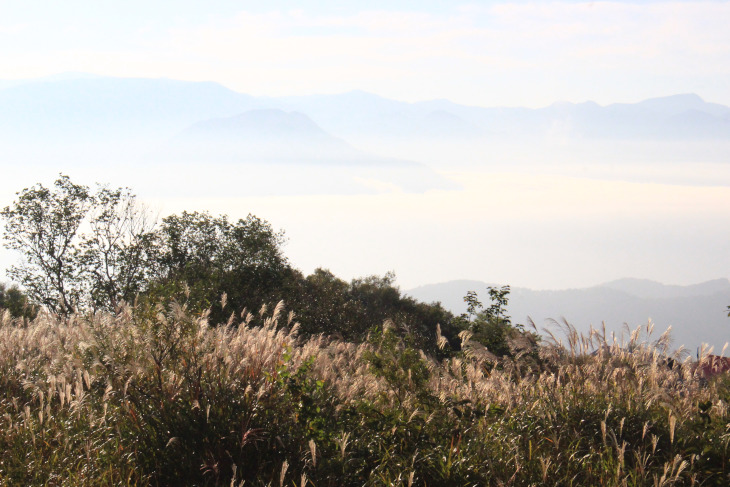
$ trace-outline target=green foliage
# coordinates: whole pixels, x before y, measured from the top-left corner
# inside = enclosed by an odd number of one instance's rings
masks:
[[[367,342],[360,345],[318,338],[302,341],[281,318],[281,307],[228,326],[208,327],[206,316],[194,314],[175,302],[162,302],[151,308],[122,308],[118,314],[75,315],[61,321],[47,314],[21,327],[6,318],[0,324],[0,485],[211,485],[312,485],[317,486],[460,485],[728,485],[729,382],[722,378],[703,387],[692,377],[690,364],[674,368],[663,367],[656,349],[636,341],[629,349],[599,340],[598,354],[553,353],[555,345],[541,344],[541,354],[551,361],[550,373],[520,372],[484,368],[462,356],[437,362],[423,356],[406,334],[390,324],[372,331]]]
[[[353,280],[349,283],[337,277],[327,270],[317,268],[313,273],[305,278],[294,276],[285,298],[291,307],[297,311],[297,319],[301,324],[302,333],[309,335],[321,333],[338,336],[347,340],[358,342],[365,340],[373,327],[381,324],[388,319],[398,323],[402,334],[407,335],[417,348],[421,348],[431,353],[438,352],[435,339],[435,331],[439,322],[448,325],[451,321],[452,315],[438,304],[427,304],[418,302],[412,298],[401,295],[400,291],[394,284],[395,274],[389,273],[384,276],[371,276]]]
[[[382,328],[376,327],[371,330],[367,342],[372,347],[363,356],[374,376],[383,378],[390,387],[399,405],[410,395],[415,395],[419,401],[425,401],[430,397],[426,386],[430,377],[430,370],[418,350],[409,343],[408,337],[404,338],[397,333],[392,322],[387,322]]]
[[[284,233],[274,231],[270,224],[252,215],[232,223],[224,216],[214,217],[207,213],[184,212],[179,215],[172,215],[163,219],[157,235],[154,276],[149,289],[152,300],[173,296],[185,300],[192,309],[199,312],[210,308],[212,323],[226,322],[232,312],[240,312],[243,308],[256,309],[276,299],[275,292],[284,287],[285,281],[292,272],[281,250],[284,240]],[[226,303],[220,302],[223,294],[227,296]]]
[[[492,354],[497,357],[514,357],[517,352],[525,348],[518,343],[526,341],[530,343],[534,343],[539,340],[538,336],[525,330],[523,324],[512,325],[511,319],[507,314],[510,286],[494,287],[489,286],[488,291],[491,303],[487,309],[479,300],[477,293],[473,291],[469,291],[463,300],[467,303],[467,312],[454,319],[452,325],[458,329],[468,331],[470,335],[470,340],[481,344]]]
[[[17,286],[12,286],[8,287],[5,283],[0,283],[0,309],[8,310],[13,317],[21,317],[29,319],[33,319],[37,313],[36,307],[32,305],[27,295],[20,290]]]
[[[483,308],[483,304],[478,299],[478,294],[474,291],[468,291],[464,299],[467,304],[467,315],[469,322],[478,314],[479,310]]]
[[[46,306],[50,310],[66,315],[78,308],[113,309],[123,300],[132,300],[145,281],[147,268],[145,259],[151,243],[150,230],[152,225],[145,212],[136,205],[135,198],[128,189],[110,189],[100,186],[95,193],[86,186],[73,183],[68,176],[62,175],[55,181],[52,189],[39,184],[19,192],[17,200],[0,212],[5,221],[5,246],[20,252],[25,259],[21,264],[10,268],[8,275],[20,284],[33,302]]]
[[[508,304],[510,290],[510,286],[503,286],[500,288],[489,286],[488,290],[490,297],[492,303],[488,309],[484,310],[483,314],[481,318],[488,320],[500,321],[506,325],[511,325],[510,317],[506,315],[506,308]]]

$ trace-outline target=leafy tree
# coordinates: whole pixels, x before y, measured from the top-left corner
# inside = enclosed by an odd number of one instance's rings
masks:
[[[78,303],[81,296],[84,282],[80,266],[80,253],[76,244],[79,228],[91,205],[91,196],[87,187],[73,184],[67,176],[62,176],[54,182],[55,191],[40,184],[23,190],[11,207],[7,207],[0,213],[6,221],[5,233],[6,247],[20,251],[26,259],[20,265],[11,267],[8,273],[11,278],[21,283],[33,299],[59,313],[70,313]]]
[[[244,267],[281,267],[288,263],[281,250],[285,240],[283,231],[276,232],[269,223],[251,214],[235,223],[229,222],[227,216],[212,217],[209,213],[191,212],[184,212],[180,215],[174,215],[164,218],[159,232],[163,240],[161,263],[165,270],[172,272],[184,272],[207,271],[213,269],[228,271]]]
[[[36,313],[36,309],[25,294],[16,286],[12,286],[8,287],[5,283],[0,283],[0,309],[4,309],[10,311],[12,317],[23,317],[31,319],[35,317]]]
[[[105,187],[98,187],[95,193],[89,187],[73,183],[67,175],[60,175],[51,189],[39,184],[19,192],[17,200],[0,212],[6,223],[4,236],[6,247],[19,251],[23,256],[22,264],[10,267],[9,276],[22,285],[31,299],[55,312],[65,315],[80,307],[115,309],[119,301],[132,299],[144,283],[147,266],[145,259],[151,240],[152,221],[136,203],[135,198],[128,189],[111,190]]]
[[[405,334],[413,345],[433,353],[438,351],[436,344],[436,328],[440,323],[444,328],[444,335],[453,340],[459,331],[451,332],[449,325],[453,316],[438,303],[432,304],[420,303],[410,297],[401,295],[400,290],[394,285],[395,275],[389,272],[384,276],[370,276],[353,280],[349,283],[337,277],[330,270],[316,269],[313,273],[292,286],[290,306],[297,311],[297,319],[301,324],[301,332],[308,334],[322,333],[339,336],[347,340],[359,342],[365,340],[373,326],[379,326],[388,319],[398,324],[399,333]]]
[[[491,304],[483,313],[483,318],[501,322],[507,325],[511,325],[511,319],[506,313],[506,308],[508,304],[510,291],[510,286],[495,287],[491,286],[488,288]],[[516,325],[520,328],[521,328],[521,325]]]
[[[269,223],[253,215],[248,216],[233,223],[225,216],[214,217],[207,213],[193,212],[184,212],[179,215],[172,215],[163,219],[156,238],[157,244],[152,273],[154,277],[150,287],[149,296],[154,298],[185,293],[187,302],[194,310],[201,311],[211,308],[211,319],[214,324],[226,320],[232,311],[240,312],[242,308],[257,309],[264,304],[284,298],[278,292],[284,285],[287,277],[293,273],[281,249],[285,240],[283,232],[274,230]],[[226,303],[221,303],[222,294],[227,296]]]
[[[469,291],[463,300],[467,303],[467,312],[454,320],[454,325],[463,330],[468,330],[471,334],[471,340],[481,343],[493,354],[498,357],[514,355],[514,343],[518,342],[517,337],[530,337],[532,342],[537,338],[525,331],[523,325],[512,325],[511,319],[507,314],[507,307],[509,300],[510,286],[494,287],[489,286],[488,291],[491,302],[490,306],[485,309],[482,303],[478,300],[477,293],[473,291]]]
[[[464,299],[467,304],[467,311],[468,321],[472,321],[474,317],[478,314],[479,310],[483,308],[483,304],[478,300],[478,296],[476,291],[468,291]]]
[[[361,329],[357,318],[362,312],[360,304],[351,299],[350,292],[350,285],[345,281],[337,277],[329,270],[318,268],[311,274],[295,283],[296,289],[292,294],[290,306],[297,311],[297,320],[301,325],[302,332],[306,334],[314,334],[323,333],[329,335],[336,335],[348,340],[363,339],[368,327]],[[370,327],[378,322],[371,322]]]
[[[88,218],[90,232],[84,236],[81,242],[81,259],[85,275],[90,283],[90,298],[95,307],[115,310],[121,301],[131,302],[146,286],[152,272],[151,261],[154,255],[156,240],[153,231],[155,223],[146,209],[138,204],[134,195],[126,188],[110,189],[102,186],[94,196]]]

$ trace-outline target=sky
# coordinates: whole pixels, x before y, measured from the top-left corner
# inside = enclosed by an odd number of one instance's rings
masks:
[[[712,1],[502,2],[414,1],[227,1],[55,0],[24,2],[0,0],[0,80],[18,80],[76,72],[122,77],[145,77],[218,82],[237,91],[259,96],[303,95],[363,90],[402,101],[446,99],[466,105],[543,107],[559,101],[613,103],[681,93],[696,93],[707,101],[730,105],[730,1]],[[197,209],[243,217],[250,211],[286,230],[289,240],[285,250],[295,265],[308,272],[321,265],[346,278],[395,271],[403,288],[453,279],[470,279],[542,289],[589,286],[624,277],[648,278],[671,284],[689,284],[730,275],[730,185],[710,184],[719,166],[705,166],[702,185],[689,181],[698,168],[674,168],[677,180],[658,182],[651,177],[622,179],[491,171],[484,168],[454,168],[444,176],[460,184],[461,190],[410,194],[387,192],[374,195],[244,196],[233,198],[206,194],[174,199],[155,194],[155,175],[136,180],[124,172],[111,175],[71,166],[51,167],[30,173],[12,162],[0,160],[6,181],[0,181],[0,207],[9,204],[14,191],[40,181],[49,184],[60,170],[87,184],[97,181],[130,186],[162,213]],[[6,267],[12,259],[6,251],[0,252],[0,267]],[[665,171],[654,166],[636,171]]]
[[[140,1],[83,0],[18,2],[0,0],[0,79],[32,78],[70,71],[129,77],[165,77],[195,81],[214,80],[243,93],[271,96],[342,92],[359,89],[406,101],[446,98],[463,104],[542,107],[557,101],[635,102],[648,97],[694,92],[707,100],[730,105],[730,31],[730,1],[495,2],[421,1],[370,1],[366,2],[306,1]]]

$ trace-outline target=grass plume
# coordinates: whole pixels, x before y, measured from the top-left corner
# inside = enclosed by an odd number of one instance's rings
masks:
[[[498,357],[463,334],[463,352],[439,361],[412,348],[392,321],[372,332],[369,341],[357,345],[321,335],[305,339],[298,336],[294,316],[280,303],[256,313],[233,314],[226,324],[209,324],[207,314],[191,314],[185,306],[174,302],[154,307],[123,307],[115,314],[74,315],[65,320],[41,311],[32,321],[13,320],[7,312],[0,315],[0,486],[23,485],[426,485],[728,485],[728,467],[730,381],[721,377],[704,382],[696,376],[695,364],[681,352],[668,356],[669,333],[652,340],[651,326],[627,332],[625,340],[596,329],[584,337],[567,323],[560,323],[562,331],[543,341],[514,340],[512,357]]]

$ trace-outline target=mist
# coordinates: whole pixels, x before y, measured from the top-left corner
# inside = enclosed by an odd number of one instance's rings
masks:
[[[252,213],[287,233],[284,251],[294,266],[308,273],[321,266],[346,279],[394,271],[401,289],[467,279],[539,291],[587,288],[623,278],[639,278],[667,284],[686,285],[730,277],[730,123],[730,109],[693,95],[666,96],[630,105],[556,104],[540,109],[461,106],[445,101],[407,103],[361,92],[305,97],[257,98],[210,83],[84,77],[13,86],[0,91],[0,143],[5,159],[0,187],[0,207],[11,204],[16,192],[39,182],[49,186],[61,172],[79,183],[130,187],[158,218],[184,211],[206,211],[236,219]],[[8,269],[19,257],[2,248],[0,268]],[[649,318],[650,309],[626,310],[626,319]],[[541,305],[525,312],[546,318],[556,309]],[[714,332],[713,343],[720,343],[723,337]],[[590,314],[594,326],[602,318]],[[656,323],[661,330],[672,323]],[[610,315],[619,327],[621,318]]]

